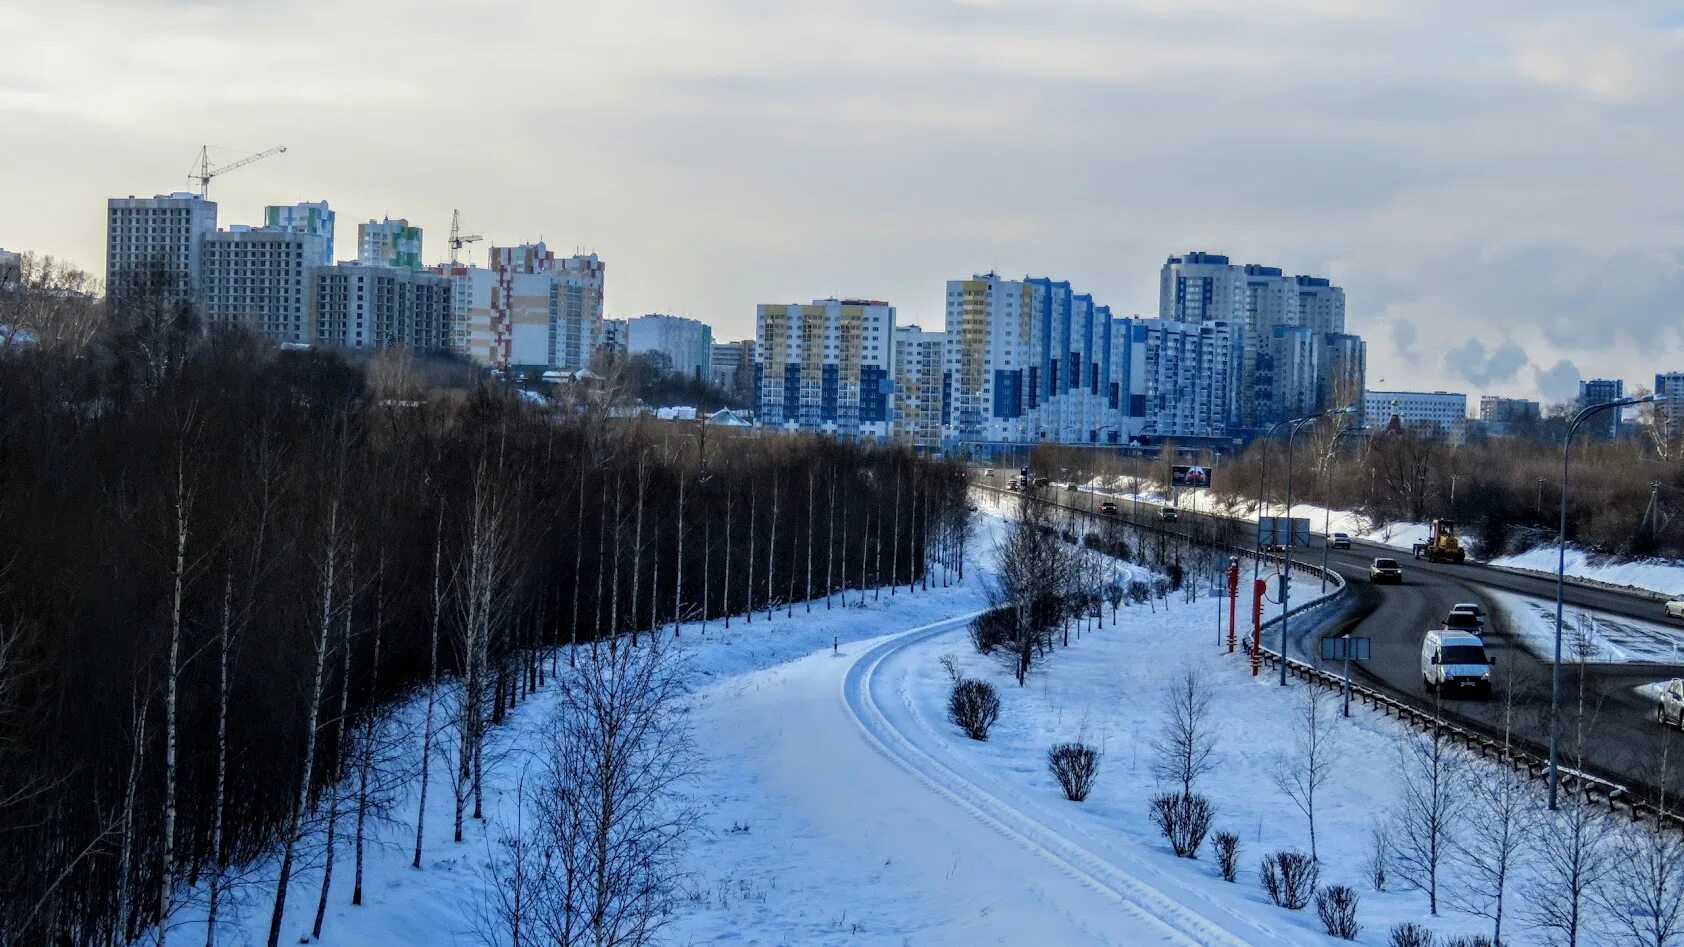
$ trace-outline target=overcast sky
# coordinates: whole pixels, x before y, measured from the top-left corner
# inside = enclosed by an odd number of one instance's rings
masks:
[[[389,214],[425,227],[427,258],[442,259],[452,207],[490,241],[594,250],[606,260],[609,315],[669,311],[710,321],[720,339],[752,336],[755,303],[860,294],[896,303],[902,322],[941,325],[943,281],[985,271],[1064,278],[1121,313],[1155,314],[1158,270],[1167,254],[1196,248],[1332,278],[1347,289],[1349,328],[1369,339],[1370,387],[1435,387],[1564,399],[1580,377],[1617,376],[1636,384],[1684,366],[1684,21],[1677,2],[1624,2],[1606,12],[1581,2],[1332,0],[712,0],[221,2],[0,0],[0,246],[51,253],[101,271],[104,198],[180,190],[201,142],[225,160],[283,143],[290,151],[212,182],[222,224],[257,221],[263,204],[328,199],[338,213],[340,256],[353,255],[356,221]]]

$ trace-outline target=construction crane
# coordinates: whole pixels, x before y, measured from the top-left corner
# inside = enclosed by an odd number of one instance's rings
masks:
[[[215,168],[211,167],[208,154],[208,146],[202,146],[197,165],[197,172],[189,175],[189,179],[199,182],[199,195],[202,199],[208,197],[208,186],[212,178],[229,172],[274,155],[286,152],[286,146],[278,146]]]
[[[483,240],[482,235],[463,235],[461,231],[459,210],[453,210],[452,224],[449,241],[450,249],[450,262],[454,264],[458,263],[460,251],[465,245]]]

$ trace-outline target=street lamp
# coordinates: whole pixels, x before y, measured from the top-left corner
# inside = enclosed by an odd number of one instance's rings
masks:
[[[1322,567],[1322,592],[1326,591],[1331,543],[1330,525],[1331,521],[1331,482],[1333,466],[1333,457],[1329,455],[1326,473],[1326,487],[1324,491],[1324,500],[1328,503],[1324,508],[1324,553]],[[1333,447],[1337,448],[1338,439],[1350,434],[1367,433],[1367,427],[1359,425],[1342,429],[1334,438]]]
[[[1537,489],[1537,495],[1535,503],[1535,515],[1541,514],[1541,505],[1543,486],[1545,482],[1545,478],[1541,476],[1536,479]]]
[[[1304,425],[1326,416],[1355,414],[1357,410],[1354,405],[1320,412],[1289,422],[1287,449],[1286,505],[1287,535],[1283,553],[1281,592],[1281,634],[1279,658],[1281,686],[1286,686],[1287,631],[1290,590],[1290,573],[1294,533],[1291,517],[1292,507],[1293,456],[1292,447],[1297,430]]]
[[[1548,772],[1548,805],[1551,810],[1556,810],[1559,784],[1558,751],[1560,726],[1559,715],[1564,609],[1565,541],[1570,483],[1570,448],[1574,434],[1579,425],[1591,415],[1605,410],[1666,401],[1665,395],[1649,395],[1588,406],[1577,413],[1570,424],[1563,443],[1561,495],[1558,532],[1558,563],[1555,607],[1555,634],[1552,676]]]

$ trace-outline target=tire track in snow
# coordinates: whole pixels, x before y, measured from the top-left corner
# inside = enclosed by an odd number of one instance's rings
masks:
[[[913,629],[872,647],[848,669],[842,683],[842,699],[865,736],[884,755],[939,794],[965,809],[985,824],[1064,870],[1078,881],[1116,897],[1124,911],[1163,930],[1165,943],[1237,947],[1255,944],[1260,937],[1288,943],[1252,920],[1234,916],[1234,920],[1245,927],[1249,936],[1243,938],[1167,896],[1132,873],[1078,843],[1019,808],[969,780],[919,746],[892,724],[873,696],[872,687],[878,667],[900,650],[967,624],[980,612]]]

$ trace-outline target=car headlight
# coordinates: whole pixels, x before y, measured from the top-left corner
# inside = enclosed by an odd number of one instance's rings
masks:
[[[1482,675],[1482,679],[1486,680],[1490,680],[1491,676],[1490,670],[1486,670]]]

